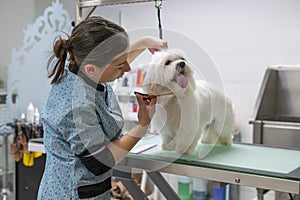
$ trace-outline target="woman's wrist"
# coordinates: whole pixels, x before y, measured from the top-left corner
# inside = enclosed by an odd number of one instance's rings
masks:
[[[147,132],[149,125],[145,126],[139,125],[137,125],[128,132],[127,135],[137,138],[142,138]]]

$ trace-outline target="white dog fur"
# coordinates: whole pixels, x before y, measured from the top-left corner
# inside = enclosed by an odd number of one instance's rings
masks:
[[[160,129],[159,132],[162,138],[162,150],[174,150],[179,153],[193,153],[199,140],[203,143],[215,144],[216,143],[227,145],[232,144],[232,135],[234,131],[235,121],[233,107],[230,99],[222,92],[212,85],[203,80],[194,81],[193,71],[183,54],[173,50],[162,50],[154,54],[143,83],[143,90],[149,94],[157,95],[157,108],[162,107],[164,109],[156,109],[155,116],[152,121],[152,125],[154,129]]]

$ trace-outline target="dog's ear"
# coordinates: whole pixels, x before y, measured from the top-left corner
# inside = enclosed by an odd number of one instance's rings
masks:
[[[190,86],[194,92],[195,88],[196,90],[196,84],[194,79],[193,79],[189,81]]]
[[[152,69],[151,71],[152,66],[153,68],[154,66],[155,65],[150,63],[147,67],[148,69],[144,78],[142,88],[143,86],[143,88],[147,93],[151,92],[152,88],[151,90],[152,86],[152,81],[154,80],[155,74],[154,74]]]

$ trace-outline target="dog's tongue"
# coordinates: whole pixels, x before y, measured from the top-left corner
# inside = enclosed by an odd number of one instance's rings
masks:
[[[182,88],[186,88],[188,84],[188,82],[185,76],[181,74],[178,74],[176,77],[176,81],[178,85]]]

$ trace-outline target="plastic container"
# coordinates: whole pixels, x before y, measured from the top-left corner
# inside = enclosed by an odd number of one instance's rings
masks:
[[[40,114],[38,108],[35,108],[34,117],[34,122],[35,124],[39,124],[40,120]]]
[[[34,121],[34,107],[32,103],[30,102],[27,108],[27,112],[26,115],[28,124],[29,123],[33,123]]]
[[[181,200],[190,200],[194,199],[192,197],[192,190],[191,185],[192,181],[190,177],[183,176],[179,176],[178,179],[178,194]]]
[[[192,185],[193,191],[193,200],[206,200],[207,198],[207,185],[208,181],[204,179],[201,179],[193,178],[193,187]]]
[[[226,200],[226,186],[219,188],[214,188],[213,191],[213,200]]]

